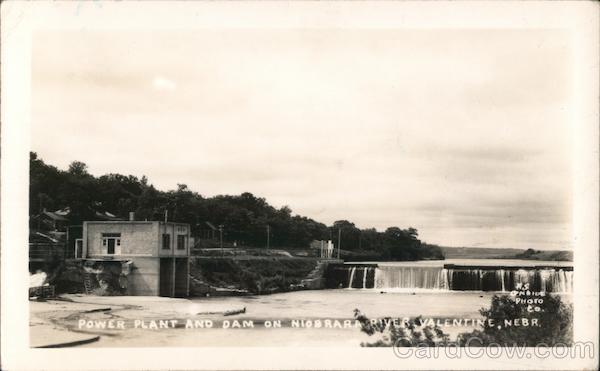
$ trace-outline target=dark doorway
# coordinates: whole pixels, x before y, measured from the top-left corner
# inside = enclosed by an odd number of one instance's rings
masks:
[[[107,239],[107,245],[108,243],[107,250],[107,254],[114,254],[115,252],[115,239]]]

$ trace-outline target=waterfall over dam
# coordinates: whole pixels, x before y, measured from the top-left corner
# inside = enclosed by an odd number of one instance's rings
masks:
[[[439,267],[408,267],[386,266],[382,266],[377,268],[375,273],[374,288],[415,289],[450,290],[449,278],[447,270]]]
[[[428,262],[356,263],[339,264],[328,270],[328,287],[333,288],[394,290],[418,291],[422,290],[433,291],[487,291],[508,292],[516,289],[518,284],[529,284],[530,291],[538,291],[567,293],[572,292],[573,282],[573,275],[572,266],[562,264],[550,265],[535,265],[531,264],[522,266],[500,265],[483,265],[479,266],[448,264],[441,261],[434,263]]]

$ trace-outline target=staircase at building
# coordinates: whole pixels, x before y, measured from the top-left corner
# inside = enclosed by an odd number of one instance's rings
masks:
[[[93,286],[92,281],[93,283],[93,278],[91,273],[89,273],[85,272],[87,273],[83,273],[83,280],[85,292],[88,295],[92,293]]]
[[[301,281],[301,283],[305,288],[312,289],[319,289],[324,287],[324,278],[325,272],[327,268],[328,262],[326,261],[317,261],[316,267],[310,272],[306,278]]]

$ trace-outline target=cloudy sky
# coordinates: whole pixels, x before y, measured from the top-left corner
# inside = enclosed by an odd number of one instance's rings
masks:
[[[360,227],[414,226],[425,241],[452,246],[563,248],[571,247],[571,173],[570,114],[572,109],[569,40],[566,34],[550,30],[395,30],[307,29],[271,30],[250,29],[204,30],[193,31],[117,32],[45,32],[34,35],[32,61],[32,147],[45,161],[65,169],[73,159],[85,162],[95,176],[111,172],[147,176],[158,189],[168,190],[183,182],[205,196],[251,192],[278,206],[289,205],[295,212],[329,224],[338,219],[349,219]]]

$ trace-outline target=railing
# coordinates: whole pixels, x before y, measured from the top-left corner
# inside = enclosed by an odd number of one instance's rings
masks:
[[[42,298],[51,298],[55,297],[55,286],[53,285],[47,285],[49,286],[44,286],[30,287],[29,290],[29,298],[35,297]]]
[[[64,244],[38,243],[29,243],[29,259],[31,260],[44,261],[51,260],[55,258],[64,259],[66,250]]]

